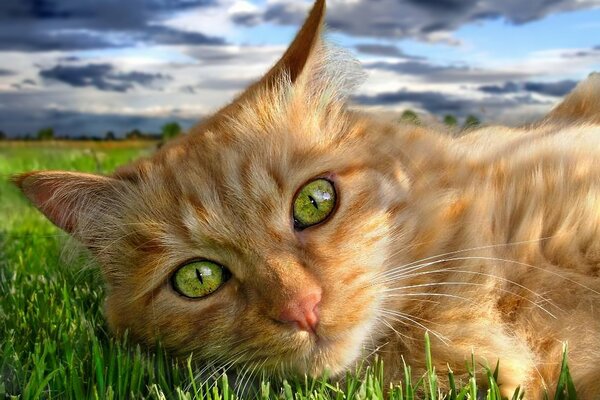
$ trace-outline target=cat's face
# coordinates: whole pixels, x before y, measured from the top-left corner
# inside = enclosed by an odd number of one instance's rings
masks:
[[[161,161],[153,160],[142,168],[121,172],[130,179],[135,176],[136,185],[123,217],[124,226],[104,261],[117,271],[111,287],[107,308],[110,324],[117,330],[129,329],[138,338],[151,343],[158,335],[168,348],[184,354],[192,352],[201,358],[261,362],[264,368],[281,368],[298,372],[320,373],[325,366],[338,373],[353,362],[372,334],[381,294],[376,275],[384,269],[394,231],[394,212],[403,197],[403,188],[391,172],[378,166],[372,158],[377,149],[367,149],[351,139],[369,134],[359,120],[349,120],[338,128],[319,115],[295,121],[291,114],[310,115],[309,111],[291,107],[272,123],[255,116],[256,123],[226,125],[222,127],[242,139],[224,143],[216,134],[201,138],[192,148],[183,143],[167,151]],[[175,278],[181,266],[204,259],[226,268],[229,279],[219,279],[217,290],[203,298],[191,299],[179,292]],[[304,188],[317,180],[332,185],[335,202],[327,219],[303,230],[294,217],[296,200]],[[280,316],[288,310],[299,307],[307,297],[319,322],[313,322],[314,332],[304,329],[290,317]]]
[[[346,111],[337,93],[344,78],[323,64],[324,50],[319,37],[325,2],[318,1],[308,21],[291,48],[271,72],[232,104],[184,138],[169,145],[153,157],[120,169],[111,177],[48,172],[23,175],[16,181],[27,195],[55,224],[70,232],[90,248],[101,265],[108,284],[107,315],[113,331],[128,331],[137,339],[152,345],[159,338],[168,349],[223,365],[250,363],[267,370],[317,374],[327,368],[336,373],[343,371],[378,334],[376,327],[382,290],[378,280],[392,251],[390,239],[397,234],[396,218],[406,196],[406,177],[390,147],[394,132]]]

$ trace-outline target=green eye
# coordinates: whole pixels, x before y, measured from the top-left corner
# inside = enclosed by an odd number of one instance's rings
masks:
[[[309,183],[302,188],[294,201],[293,213],[295,227],[298,231],[322,223],[333,213],[337,199],[335,188],[329,180],[323,179],[319,179]]]
[[[230,274],[226,269],[219,265],[209,261],[200,261],[187,264],[180,268],[175,274],[172,279],[172,285],[177,292],[186,297],[195,299],[205,297],[211,294],[221,287],[229,278]]]

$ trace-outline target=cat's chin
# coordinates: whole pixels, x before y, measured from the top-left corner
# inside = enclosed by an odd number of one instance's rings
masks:
[[[334,337],[328,337],[324,335],[304,337],[305,340],[311,343],[302,351],[293,357],[290,363],[295,373],[302,375],[307,375],[313,377],[319,377],[326,373],[329,376],[335,377],[344,373],[355,364],[360,357],[362,352],[364,339],[367,335],[367,329],[355,329],[343,335],[337,335]]]

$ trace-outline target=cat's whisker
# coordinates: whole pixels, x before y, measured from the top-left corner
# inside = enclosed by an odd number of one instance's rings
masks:
[[[373,343],[373,350],[371,351],[366,355],[364,357],[365,360],[370,360],[372,356],[376,354],[390,342],[388,341],[386,342],[381,344],[377,346],[376,347]]]
[[[559,307],[555,304],[549,299],[538,293],[512,280],[506,278],[491,274],[484,273],[476,271],[469,271],[454,269],[459,267],[455,267],[451,268],[443,269],[432,271],[421,272],[399,276],[396,280],[402,280],[420,276],[449,272],[456,273],[461,273],[473,275],[489,277],[500,281],[505,282],[518,287],[538,297],[545,302],[557,308],[559,311],[564,312],[564,310]]]
[[[245,384],[242,380],[241,384],[240,382],[241,390],[239,393],[240,398],[241,397],[249,397],[244,395],[246,395],[246,390],[248,387],[248,385],[252,386],[251,383],[254,376],[254,373],[259,370],[259,369],[266,361],[266,359],[261,362],[258,362],[250,361],[251,369],[249,369],[249,373],[245,379]]]
[[[224,367],[225,367],[232,361],[229,361],[223,364],[219,365],[217,360],[217,362],[212,362],[204,368],[201,372],[197,374],[196,380],[201,379],[201,385],[204,386],[206,385],[215,378],[216,380],[216,375],[222,373]],[[209,371],[212,370],[209,375],[205,378],[201,377]],[[225,356],[221,358],[226,358]]]
[[[503,247],[524,245],[537,243],[558,237],[560,234],[550,236],[531,240],[505,243],[482,246],[475,247],[444,253],[442,253],[413,261],[398,267],[381,272],[383,273],[376,274],[376,276],[397,270],[401,270],[407,267],[409,267],[415,264],[419,264],[427,261],[442,257],[446,257],[466,252],[490,249]],[[401,249],[391,254],[388,258],[392,258],[406,251],[406,249]]]
[[[437,305],[442,304],[438,301],[427,299],[407,299],[404,301],[412,301],[422,303],[428,303]],[[400,295],[391,295],[395,297],[400,297]],[[426,296],[430,294],[425,293],[424,295]]]
[[[390,324],[387,320],[383,319],[381,319],[381,322],[387,326],[389,328],[399,337],[404,338],[410,341],[414,341],[415,339],[412,337],[402,333],[395,329],[392,324]],[[405,324],[404,322],[401,323]]]
[[[438,323],[422,318],[414,316],[409,314],[394,310],[386,309],[381,308],[376,311],[386,314],[391,314],[397,316],[401,316],[408,317],[417,321],[419,321],[435,325],[440,325],[442,324]]]
[[[382,292],[392,292],[415,288],[431,287],[448,286],[469,286],[486,287],[487,285],[481,283],[467,282],[458,282],[454,281],[452,282],[440,282],[420,284],[410,285],[402,287],[383,289]],[[523,296],[506,289],[500,288],[496,288],[496,290],[506,293],[510,294],[531,304],[555,319],[558,319],[554,314],[542,306],[535,302]]]
[[[250,367],[255,365],[254,359],[260,350],[257,348],[247,360],[243,362],[240,368],[243,372],[241,378],[238,380],[236,380],[234,390],[238,390],[245,387],[247,383],[243,382],[248,378],[249,379],[248,373],[250,372]],[[243,396],[243,390],[240,394],[240,396]]]
[[[237,377],[236,378],[235,382],[234,387],[233,389],[237,396],[242,397],[243,397],[243,393],[241,389],[244,384],[245,379],[249,369],[248,365],[252,362],[250,361],[245,361],[237,368],[236,369],[241,372],[241,376]]]
[[[381,280],[373,283],[373,285],[378,284],[383,284],[399,280],[402,278],[404,279],[408,276],[408,272],[414,272],[438,263],[457,261],[484,260],[498,262],[505,262],[524,267],[529,267],[559,277],[595,293],[600,294],[599,292],[587,286],[566,277],[558,273],[526,263],[508,259],[497,258],[493,257],[470,256],[468,257],[459,257],[444,259],[414,267],[405,273],[398,273],[387,276],[385,280]],[[505,281],[516,285],[534,294],[543,300],[557,308],[561,311],[564,311],[541,295],[533,291],[528,288],[513,281],[507,280]],[[474,271],[462,271],[463,273],[480,274],[498,279],[506,279],[490,274],[481,273]],[[454,268],[448,268],[447,271],[452,271]],[[550,313],[554,318],[557,318],[555,316]]]
[[[519,261],[495,257],[473,256],[468,256],[464,257],[460,257],[444,259],[439,261],[440,262],[461,261],[478,260],[500,262],[505,262],[513,264],[519,266],[531,268],[558,277],[583,288],[589,290],[595,294],[600,295],[600,293],[596,290],[553,271],[527,263]]]
[[[423,329],[427,332],[431,332],[432,334],[446,345],[449,345],[451,341],[450,339],[420,323],[420,322],[414,320],[412,317],[402,313],[396,313],[385,312],[385,310],[380,310],[383,314],[387,314],[389,318],[397,322],[402,323],[407,326],[411,325],[405,321],[408,321],[414,325]]]
[[[195,381],[197,381],[202,378],[202,377],[206,372],[212,368],[213,368],[223,359],[227,357],[224,353],[216,358],[211,360],[207,360],[206,363],[207,363],[201,370],[196,372],[194,378]]]
[[[472,299],[456,295],[453,295],[445,293],[437,293],[419,292],[417,293],[412,292],[408,293],[390,294],[385,295],[390,298],[405,297],[416,297],[420,296],[425,297],[441,297],[455,299],[475,303]],[[432,300],[424,299],[411,299],[415,301],[430,302],[440,304]]]
[[[251,360],[246,362],[244,367],[246,370],[243,375],[241,380],[239,381],[237,392],[239,397],[246,397],[246,389],[252,380],[254,373],[260,364]]]
[[[222,365],[226,365],[234,357],[240,353],[236,353],[229,355],[225,352],[222,352],[219,356],[208,361],[208,364],[198,372],[196,378],[200,377],[204,374],[210,369],[214,367],[214,368],[218,368],[218,364],[222,362]],[[245,339],[238,339],[228,345],[233,346],[238,343],[242,342]]]
[[[232,355],[229,360],[222,365],[217,367],[217,368],[208,378],[203,381],[203,386],[207,384],[211,380],[216,376],[214,375],[221,373],[220,377],[225,374],[234,366],[236,366],[239,361],[247,354],[248,350],[242,350],[240,353]],[[209,391],[216,383],[217,379],[215,378],[210,387],[209,386]],[[237,355],[238,357],[234,359]]]

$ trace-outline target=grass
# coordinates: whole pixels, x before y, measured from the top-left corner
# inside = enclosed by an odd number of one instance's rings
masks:
[[[83,268],[83,260],[65,261],[61,254],[64,236],[29,205],[7,179],[11,174],[36,169],[61,169],[103,173],[150,151],[148,143],[69,143],[65,142],[35,143],[0,142],[0,397],[28,399],[48,398],[101,399],[149,398],[154,399],[194,399],[226,400],[238,398],[226,376],[215,376],[215,380],[203,384],[195,378],[200,367],[189,360],[174,360],[160,349],[150,352],[124,339],[118,340],[111,338],[102,315],[103,286],[101,278],[96,271]],[[425,357],[428,370],[424,376],[413,376],[410,366],[404,365],[404,381],[392,388],[383,386],[383,365],[377,362],[348,375],[342,382],[306,379],[271,383],[267,378],[258,383],[253,394],[240,396],[264,399],[385,399],[410,400],[415,398],[461,400],[481,398],[492,400],[501,399],[496,381],[499,365],[493,370],[470,362],[471,377],[468,382],[456,382],[452,374],[440,378],[432,366],[432,355],[428,345]],[[576,398],[567,363],[566,350],[558,390],[550,397],[559,400]],[[439,380],[450,382],[450,391],[443,394],[439,388]],[[513,399],[521,398],[516,393]]]

